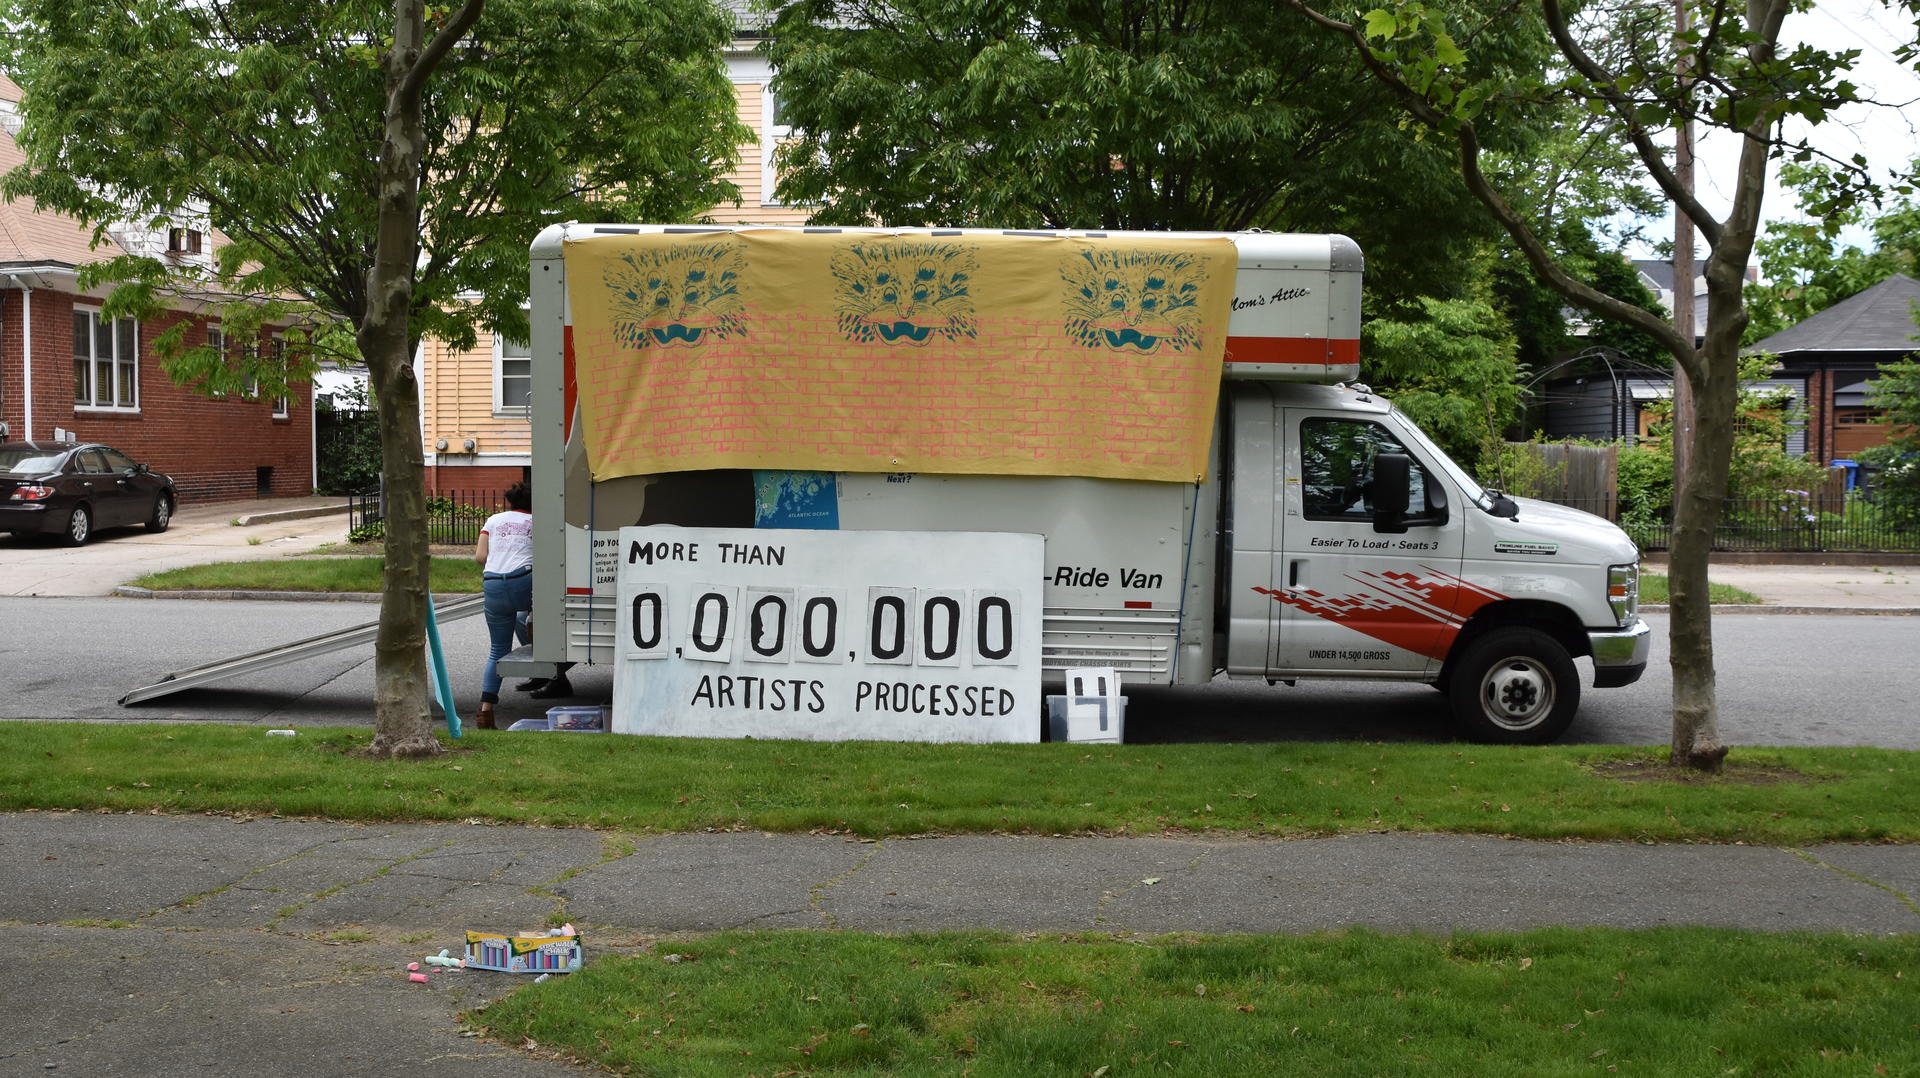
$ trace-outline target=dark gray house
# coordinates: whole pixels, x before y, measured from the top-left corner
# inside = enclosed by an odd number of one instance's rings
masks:
[[[1920,350],[1920,327],[1913,321],[1915,305],[1920,302],[1920,281],[1898,274],[1750,347],[1748,351],[1772,353],[1781,361],[1774,377],[1754,388],[1785,390],[1805,413],[1805,425],[1791,432],[1785,450],[1824,462],[1853,458],[1860,450],[1887,442],[1888,432],[1866,400],[1867,385],[1881,365]],[[1550,382],[1542,394],[1542,429],[1551,436],[1616,440],[1643,436],[1647,429],[1646,405],[1672,396],[1671,375],[1643,370],[1620,369]]]

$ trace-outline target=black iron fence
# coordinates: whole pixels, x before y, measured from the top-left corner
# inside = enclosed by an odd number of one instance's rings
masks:
[[[1714,535],[1714,551],[1792,552],[1920,552],[1920,524],[1860,498],[1831,500],[1786,493],[1769,499],[1730,499],[1723,504],[1721,518]],[[1614,503],[1614,499],[1548,499],[1614,519],[1643,550],[1665,550],[1671,545],[1673,509],[1669,505],[1652,508]]]
[[[480,528],[489,516],[507,507],[500,493],[491,491],[441,491],[429,497],[426,506],[426,526],[430,545],[473,546],[478,542]],[[386,501],[382,488],[377,486],[348,497],[349,521],[349,540],[356,543],[384,541],[386,526]]]
[[[1725,501],[1713,548],[1720,551],[1789,552],[1920,552],[1920,522],[1905,519],[1862,498],[1801,497],[1790,492],[1775,498]],[[471,546],[478,542],[479,529],[489,515],[506,507],[499,493],[490,491],[442,491],[427,500],[428,541],[434,545]],[[1615,520],[1644,551],[1668,550],[1672,534],[1672,508],[1627,505],[1612,497],[1601,499],[1561,497],[1546,499]],[[349,539],[354,542],[381,541],[385,534],[384,498],[379,486],[349,497]]]

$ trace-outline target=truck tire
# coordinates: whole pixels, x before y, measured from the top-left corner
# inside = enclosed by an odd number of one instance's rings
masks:
[[[1580,693],[1577,670],[1566,650],[1552,637],[1536,629],[1515,626],[1495,629],[1468,644],[1450,676],[1449,696],[1456,724],[1464,735],[1478,742],[1502,744],[1546,744],[1563,735],[1577,711]]]

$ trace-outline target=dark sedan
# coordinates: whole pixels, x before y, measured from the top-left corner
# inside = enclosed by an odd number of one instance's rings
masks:
[[[173,480],[104,445],[55,441],[0,442],[0,532],[59,535],[68,545],[83,545],[97,529],[141,525],[154,532],[167,530],[178,502]]]

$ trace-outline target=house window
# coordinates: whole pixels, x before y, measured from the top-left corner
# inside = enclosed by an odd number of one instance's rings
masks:
[[[522,340],[514,340],[497,333],[493,336],[495,342],[494,387],[494,415],[499,416],[522,417],[528,415],[531,398],[531,356],[529,342]]]
[[[761,143],[761,203],[765,206],[782,206],[775,194],[777,178],[774,159],[776,146],[792,138],[793,130],[783,114],[781,103],[768,86],[762,83],[761,90],[762,122]]]
[[[228,356],[223,328],[216,324],[209,324],[206,330],[207,344],[224,362]],[[210,390],[210,396],[215,399],[221,399],[227,396],[224,390]]]
[[[280,374],[280,381],[284,383],[286,376],[286,343],[283,337],[275,336],[271,342],[273,368]],[[290,397],[284,393],[272,399],[272,417],[276,419],[288,418],[290,414]]]
[[[133,319],[106,320],[97,309],[75,308],[73,315],[73,350],[76,406],[133,410],[138,408],[138,326]]]

